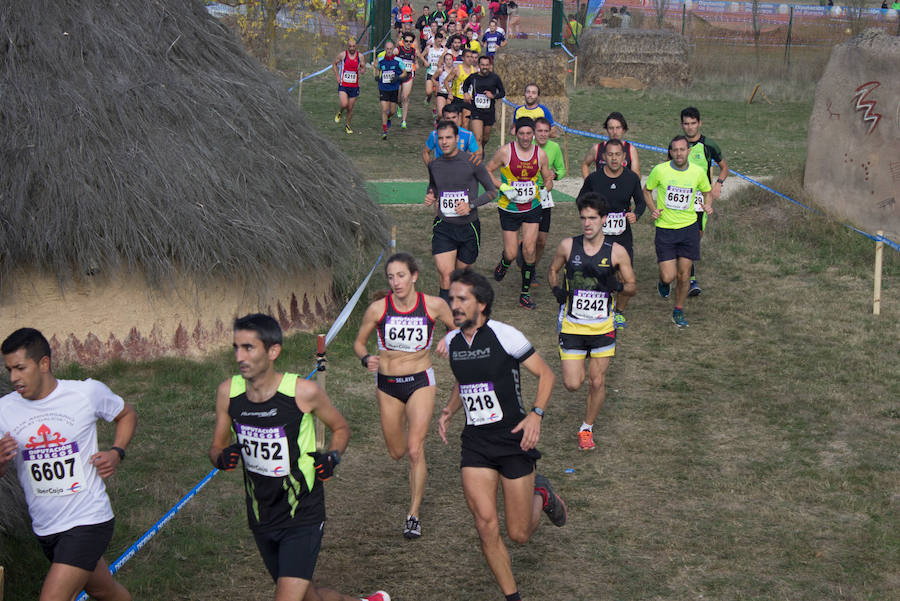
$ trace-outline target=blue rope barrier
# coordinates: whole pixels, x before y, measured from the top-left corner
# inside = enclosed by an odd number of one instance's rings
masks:
[[[214,468],[170,509],[136,541],[110,565],[109,570],[111,574],[116,574],[123,565],[129,560],[179,512],[220,470]],[[346,323],[375,270],[380,263],[384,255],[385,249],[383,249],[368,274],[345,305],[326,335],[326,347],[336,336]],[[88,597],[83,590],[75,601],[86,601]],[[309,380],[317,372],[315,367],[305,379]]]
[[[746,175],[731,169],[729,173],[741,178],[747,182],[805,209],[820,215],[825,215],[822,211],[794,199]],[[900,253],[900,243],[883,236],[868,233],[844,222],[837,222],[841,225],[875,242],[882,242]],[[584,137],[602,140],[609,140],[608,136],[571,128],[553,120],[552,125],[560,127],[563,131]],[[635,147],[660,153],[668,153],[667,148],[631,141],[627,141]],[[502,101],[511,106],[515,107],[516,105],[503,97]]]
[[[298,85],[302,82],[322,74],[326,72],[333,67],[329,65],[314,73],[308,75],[298,80]],[[382,39],[374,48],[363,53],[361,56],[365,56],[373,53],[390,35],[389,31]],[[289,94],[298,86],[293,86],[287,90]]]

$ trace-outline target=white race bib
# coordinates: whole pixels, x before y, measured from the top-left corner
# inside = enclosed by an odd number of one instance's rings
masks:
[[[546,209],[551,208],[555,206],[552,196],[551,192],[541,187],[540,193],[541,203],[541,207]]]
[[[503,417],[503,413],[492,383],[476,383],[472,384],[460,384],[459,388],[462,403],[466,413],[466,425],[480,426],[501,421]]]
[[[381,80],[383,84],[391,84],[395,81],[396,73],[393,71],[383,71],[381,75]]]
[[[86,483],[77,442],[72,442],[58,446],[35,449],[27,449],[22,451],[22,458],[29,476],[32,489],[36,496],[64,496],[78,493],[85,489]]]
[[[665,194],[665,200],[664,204],[666,208],[677,210],[687,210],[693,200],[693,188],[687,187],[667,186]]]
[[[626,221],[625,212],[617,212],[613,213],[609,213],[606,222],[603,227],[602,232],[605,235],[621,235],[626,229]]]
[[[489,41],[487,44],[487,52],[491,54],[492,54],[496,53],[497,49],[497,43],[495,42]]]
[[[283,477],[288,475],[290,471],[288,442],[284,428],[280,426],[274,427],[261,427],[246,425],[234,422],[234,426],[238,442],[242,448],[242,455],[245,467],[249,471],[263,476],[274,477]]]
[[[459,216],[456,209],[458,203],[469,201],[467,191],[447,191],[441,193],[439,200],[439,209],[442,215],[449,217],[454,217]]]
[[[474,103],[476,108],[481,109],[486,109],[490,108],[491,100],[484,94],[476,94],[474,97]]]
[[[412,70],[412,64],[410,61],[398,57],[397,60],[400,64],[403,70],[408,72]]]
[[[356,71],[343,71],[342,76],[342,82],[344,83],[353,84],[357,83],[357,79],[358,75]]]
[[[704,196],[702,192],[698,190],[696,193],[695,197],[694,210],[697,212],[704,212],[703,204],[704,200]]]
[[[384,345],[386,349],[394,351],[413,352],[426,348],[428,343],[428,325],[426,317],[416,316],[398,316],[388,315],[385,322],[385,336]]]
[[[512,187],[514,188],[517,194],[515,201],[517,203],[528,203],[532,202],[537,194],[537,189],[536,182],[529,180],[527,181],[515,181],[511,182]]]
[[[571,313],[575,318],[588,321],[599,321],[608,319],[609,315],[609,305],[610,297],[608,292],[589,290],[582,290],[576,289],[573,295]]]

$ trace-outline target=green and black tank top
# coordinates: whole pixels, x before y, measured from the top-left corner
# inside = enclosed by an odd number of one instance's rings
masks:
[[[276,393],[269,399],[261,403],[250,402],[246,395],[246,382],[241,375],[232,376],[229,409],[234,434],[242,449],[242,459],[246,496],[248,519],[251,530],[266,531],[320,523],[325,520],[324,492],[320,482],[315,479],[314,460],[307,453],[315,451],[315,429],[312,415],[304,413],[298,408],[295,398],[297,374],[285,373]]]

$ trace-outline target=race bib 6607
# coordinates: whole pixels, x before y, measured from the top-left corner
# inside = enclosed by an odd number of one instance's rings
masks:
[[[73,442],[52,447],[22,450],[22,456],[26,469],[30,477],[30,483],[35,496],[62,496],[74,494],[84,490],[86,483],[77,442]]]

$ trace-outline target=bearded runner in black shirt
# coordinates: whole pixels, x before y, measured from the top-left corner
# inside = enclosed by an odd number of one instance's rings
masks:
[[[450,356],[450,366],[457,381],[450,399],[439,420],[439,432],[446,445],[448,426],[454,414],[463,406],[466,416],[466,425],[462,432],[461,467],[464,495],[475,520],[484,556],[507,601],[516,601],[520,598],[507,551],[500,535],[497,502],[498,484],[502,486],[507,531],[510,538],[519,543],[527,542],[537,527],[542,509],[556,526],[565,525],[567,514],[565,504],[553,490],[547,478],[535,472],[535,465],[541,454],[535,448],[539,440],[541,424],[555,378],[550,368],[520,331],[506,324],[489,319],[494,294],[487,278],[469,269],[455,271],[451,279],[450,299],[454,322],[460,328],[447,334],[445,343]],[[522,404],[519,367],[520,363],[538,377],[537,396],[530,412],[526,412]]]
[[[269,315],[251,314],[234,321],[234,350],[240,373],[219,384],[216,398],[216,423],[209,455],[213,465],[230,472],[242,459],[248,520],[263,561],[276,584],[276,599],[298,601],[308,597],[331,601],[355,601],[359,599],[319,587],[312,587],[311,582],[322,540],[325,516],[323,481],[331,478],[348,443],[350,432],[347,422],[318,385],[292,374],[275,372],[274,363],[282,350],[282,331],[277,321]],[[324,453],[317,452],[313,414],[332,432],[330,449]],[[380,591],[366,598],[370,601],[391,601],[387,593]]]
[[[624,168],[625,152],[624,145],[619,139],[610,139],[606,144],[603,156],[604,164],[596,171],[587,176],[578,195],[578,199],[590,192],[598,194],[605,199],[610,212],[603,226],[602,232],[607,242],[620,244],[626,249],[633,265],[633,238],[631,228],[646,210],[646,202],[642,191],[640,178],[634,171]],[[627,327],[624,311],[630,297],[622,295],[617,301],[614,317],[615,330]]]
[[[473,264],[477,258],[480,246],[480,223],[476,208],[496,198],[497,190],[490,175],[476,155],[458,149],[459,127],[451,121],[441,121],[436,130],[438,145],[442,154],[428,164],[429,176],[429,186],[424,200],[425,206],[435,206],[432,239],[432,253],[439,276],[440,296],[449,303],[450,276],[454,269],[466,267]],[[479,195],[479,183],[484,187],[485,192]]]
[[[492,127],[496,119],[495,102],[505,97],[505,91],[501,78],[492,71],[492,63],[489,57],[483,56],[478,59],[479,71],[468,76],[464,81],[462,85],[465,101],[474,107],[470,119],[470,126],[478,141],[482,159],[484,156],[484,149],[489,140]]]

